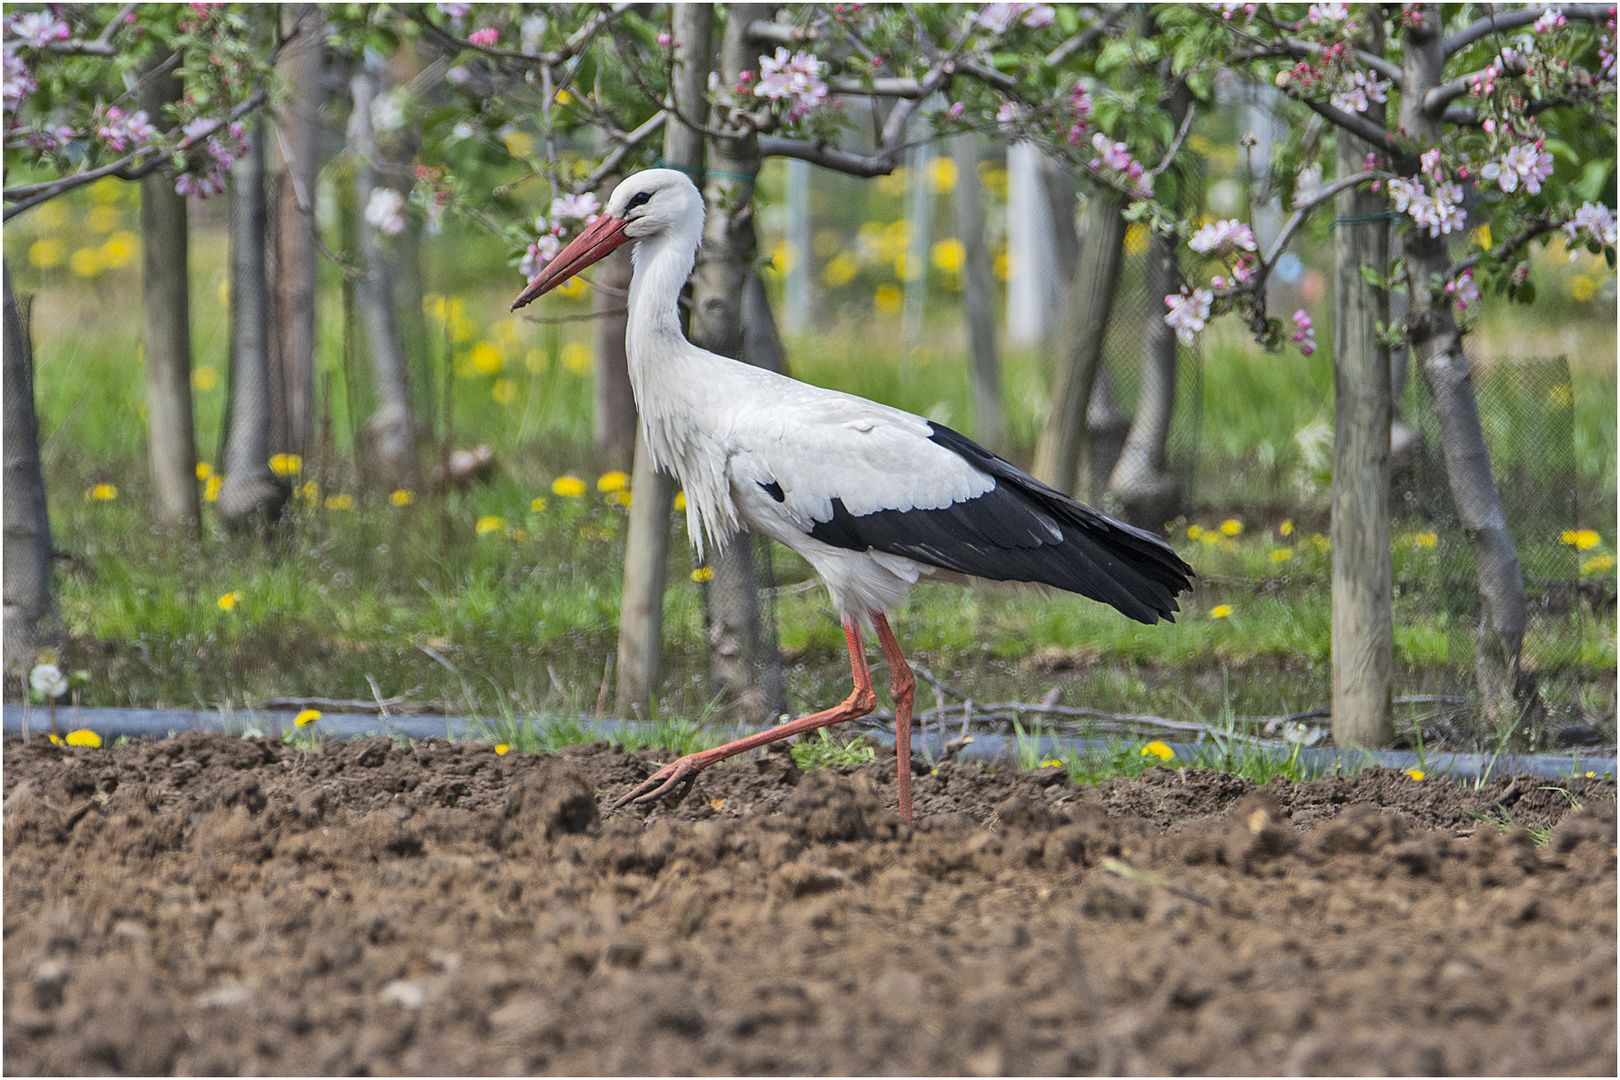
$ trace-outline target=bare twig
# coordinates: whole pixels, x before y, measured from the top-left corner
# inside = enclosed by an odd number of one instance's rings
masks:
[[[1160,162],[1148,175],[1150,180],[1156,180],[1170,165],[1173,161],[1188,133],[1196,112],[1196,102],[1189,101],[1185,116],[1171,144]]]
[[[1491,33],[1515,29],[1532,24],[1549,10],[1560,10],[1567,19],[1594,22],[1605,22],[1610,16],[1610,4],[1586,4],[1568,5],[1549,4],[1527,7],[1520,10],[1499,12],[1492,6],[1489,13],[1443,40],[1440,50],[1447,59]]]

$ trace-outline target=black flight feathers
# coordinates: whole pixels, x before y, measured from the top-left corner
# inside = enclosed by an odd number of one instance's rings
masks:
[[[957,432],[933,422],[931,441],[952,451],[995,479],[997,486],[982,495],[935,510],[883,510],[857,516],[849,513],[840,498],[832,499],[832,520],[816,523],[809,535],[831,545],[855,551],[879,550],[952,571],[993,580],[1039,582],[1110,604],[1133,619],[1153,625],[1162,617],[1173,622],[1179,593],[1190,590],[1192,570],[1160,537],[1108,517],[1035,479]]]

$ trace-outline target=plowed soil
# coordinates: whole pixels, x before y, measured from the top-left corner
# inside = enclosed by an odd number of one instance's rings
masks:
[[[1157,768],[1140,779],[1079,788],[1057,769],[1020,773],[968,763],[917,771],[917,822],[905,826],[894,813],[894,763],[800,774],[785,752],[723,764],[708,772],[679,806],[616,812],[605,807],[651,771],[654,754],[625,755],[602,743],[532,758],[434,740],[395,749],[385,739],[299,751],[275,743],[196,734],[93,751],[8,741],[4,747],[4,1068],[7,1074],[773,1073],[1461,1073],[1612,1074],[1616,1071],[1616,807],[1613,781],[1499,779],[1477,790],[1385,771],[1264,788],[1220,774]]]

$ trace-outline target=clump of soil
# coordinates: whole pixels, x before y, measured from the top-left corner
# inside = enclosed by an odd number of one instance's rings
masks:
[[[266,741],[193,734],[99,750],[4,744],[4,1067],[7,1073],[1368,1073],[1615,1073],[1616,837],[1613,781],[1504,778],[1476,790],[1388,771],[1264,788],[1218,773],[1156,769],[1138,779],[1077,788],[1058,768],[1022,773],[965,763],[916,770],[916,823],[896,818],[894,762],[802,774],[784,751],[717,765],[674,807],[603,809],[653,771],[656,755],[591,744],[554,756],[499,756],[481,744],[356,742],[304,752]]]

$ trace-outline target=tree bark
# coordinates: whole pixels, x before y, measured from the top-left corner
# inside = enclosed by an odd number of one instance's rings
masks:
[[[29,326],[14,296],[8,263],[4,263],[3,441],[4,445],[3,556],[3,648],[7,678],[20,676],[23,686],[42,640],[54,632],[55,600],[52,586],[53,546],[41,461],[33,375],[33,355]]]
[[[1334,442],[1331,490],[1332,610],[1332,732],[1336,746],[1380,747],[1393,739],[1393,645],[1390,481],[1391,372],[1388,348],[1379,342],[1377,324],[1388,321],[1387,295],[1361,278],[1363,266],[1383,274],[1388,264],[1388,227],[1378,216],[1387,206],[1381,193],[1351,189],[1338,193],[1334,208],[1340,222],[1335,232]],[[1337,176],[1356,173],[1372,146],[1342,130],[1337,135]],[[1375,19],[1369,49],[1383,53],[1382,29]],[[1384,107],[1374,103],[1368,117],[1382,124]]]
[[[1430,388],[1436,410],[1449,486],[1461,523],[1476,560],[1481,609],[1476,639],[1475,671],[1484,719],[1497,732],[1511,731],[1521,713],[1519,663],[1526,623],[1526,607],[1522,572],[1492,471],[1460,332],[1445,294],[1431,291],[1431,282],[1443,278],[1451,263],[1444,239],[1431,237],[1425,229],[1413,229],[1404,236],[1408,283],[1410,348]],[[1424,3],[1415,10],[1422,18],[1405,29],[1400,124],[1408,136],[1427,146],[1439,143],[1443,120],[1427,115],[1421,104],[1429,91],[1444,82],[1440,5]]]
[[[273,395],[272,449],[308,457],[313,443],[315,410],[314,373],[317,256],[314,211],[321,123],[323,54],[321,36],[322,14],[315,4],[305,4],[281,10],[283,33],[293,33],[276,64],[286,81],[288,96],[276,115],[277,147],[275,161],[275,276],[272,329],[272,384],[279,391]]]
[[[617,715],[650,719],[659,677],[663,596],[668,555],[671,507],[674,494],[673,479],[655,468],[638,429],[632,476],[633,498],[629,518],[618,652]],[[674,89],[682,108],[704,99],[710,67],[713,13],[711,4],[682,4],[671,8],[671,31],[674,50]],[[705,149],[703,133],[673,119],[664,130],[664,160],[694,176],[702,173]]]
[[[626,343],[627,321],[627,294],[632,274],[630,246],[618,249],[597,265],[594,275],[593,304],[595,315],[595,379],[593,403],[593,439],[596,458],[606,469],[627,471],[633,467],[637,416],[633,392],[628,376]],[[609,184],[603,193],[604,204],[610,197],[616,181]]]
[[[385,249],[380,228],[364,218],[374,192],[387,187],[377,175],[380,158],[371,123],[371,106],[376,94],[376,76],[364,72],[354,75],[350,82],[353,105],[348,134],[354,157],[356,221],[366,279],[359,283],[358,301],[366,331],[379,402],[377,409],[366,422],[363,440],[364,479],[374,490],[416,489],[417,471],[414,449],[414,429],[407,377],[407,365],[394,305],[392,253]]]
[[[1166,472],[1166,444],[1174,410],[1178,363],[1178,342],[1173,330],[1159,315],[1164,296],[1175,293],[1181,284],[1175,240],[1154,233],[1149,243],[1146,292],[1149,311],[1144,338],[1142,377],[1135,414],[1108,483],[1108,491],[1119,500],[1124,520],[1144,529],[1158,530],[1177,513],[1181,495],[1177,478]]]
[[[1121,198],[1110,190],[1097,188],[1086,207],[1086,229],[1076,270],[1070,283],[1059,362],[1049,409],[1037,446],[1033,475],[1061,491],[1074,493],[1082,482],[1079,468],[1088,425],[1087,415],[1101,360],[1105,334],[1117,288],[1125,228]]]
[[[983,193],[978,170],[979,157],[977,135],[963,132],[951,140],[958,177],[953,199],[958,239],[963,246],[962,279],[965,317],[970,345],[970,378],[977,440],[1003,457],[1009,450],[1001,370],[997,351],[991,256],[986,238]]]
[[[189,328],[189,261],[187,200],[175,192],[173,179],[161,170],[141,180],[144,333],[143,352],[145,370],[149,466],[153,487],[153,520],[161,529],[198,531],[200,522],[191,382],[191,348]],[[163,106],[181,99],[182,83],[173,72],[146,75],[139,105],[156,123],[165,115]]]
[[[231,341],[228,426],[222,456],[225,473],[216,504],[218,515],[228,526],[269,528],[278,520],[288,494],[287,487],[269,469],[272,409],[269,357],[269,293],[266,268],[265,126],[257,115],[250,122],[250,148],[232,167],[230,201],[231,272],[230,285]]]
[[[426,319],[423,309],[424,288],[421,253],[424,225],[415,214],[405,214],[405,228],[391,239],[391,294],[397,330],[405,359],[405,379],[412,413],[410,421],[414,446],[417,434],[423,434],[433,413],[433,376]],[[378,139],[380,181],[407,196],[415,184],[415,165],[421,150],[421,128],[415,124],[407,124]],[[426,67],[421,51],[406,42],[384,62],[383,83],[390,90],[412,84]]]
[[[753,222],[753,180],[761,166],[757,135],[750,130],[733,138],[710,138],[707,153],[713,168],[704,186],[706,209],[704,235],[693,276],[693,301],[690,338],[698,347],[753,363],[757,359],[745,348],[744,293],[758,245]],[[762,632],[752,533],[743,529],[710,557],[714,574],[707,598],[713,686],[749,723],[773,721],[785,708],[780,659],[774,636],[768,642]],[[745,31],[756,18],[769,18],[769,6],[732,5],[729,9],[721,49],[721,85],[737,86],[743,71],[756,71],[759,51]],[[724,112],[718,105],[710,115],[711,128],[724,123]],[[768,335],[754,335],[775,338],[773,322]]]

